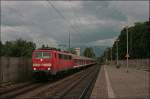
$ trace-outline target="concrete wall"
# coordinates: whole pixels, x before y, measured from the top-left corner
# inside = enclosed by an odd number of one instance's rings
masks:
[[[139,69],[146,69],[150,68],[150,59],[131,59],[133,60],[129,59],[128,61],[129,67]],[[125,60],[119,60],[118,62],[121,66],[125,67],[127,63],[127,61]],[[115,65],[116,63],[116,61],[112,61],[111,63],[109,60],[109,63]]]
[[[32,72],[32,63],[31,59],[22,58],[14,57],[1,57],[0,60],[0,82],[6,82],[13,81],[11,82],[20,81],[26,80],[30,78],[31,78]]]
[[[19,81],[21,81],[29,79],[32,77],[32,63],[31,59],[11,57],[0,57],[0,82]],[[142,69],[146,69],[150,67],[150,59],[136,59],[132,60],[129,60],[129,67],[134,68]],[[126,66],[126,60],[119,60],[119,64],[122,66]],[[110,62],[109,60],[109,63],[115,65],[116,61],[115,61]]]

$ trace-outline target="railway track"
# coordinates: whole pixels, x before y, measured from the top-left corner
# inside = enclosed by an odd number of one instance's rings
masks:
[[[11,98],[15,99],[14,98],[18,99],[23,98],[39,98],[58,99],[62,98],[66,99],[67,98],[72,97],[76,96],[77,99],[80,97],[80,99],[83,97],[85,97],[85,95],[88,91],[91,85],[94,81],[93,77],[94,78],[95,78],[98,71],[97,66],[93,66],[91,67],[90,67],[74,74],[66,77],[57,81],[44,83],[35,83],[22,88],[20,87],[19,89],[15,89],[11,91],[1,94],[1,98],[9,99]]]
[[[0,98],[5,99],[10,99],[16,97],[18,95],[25,93],[38,87],[42,85],[42,83],[29,83],[31,84],[27,84],[16,87],[11,89],[7,91],[5,91],[0,94]]]
[[[40,98],[44,99],[42,98],[55,99],[72,99],[70,98],[75,99],[79,99],[79,98],[81,99],[86,96],[90,88],[95,81],[96,78],[99,70],[99,67],[98,66],[95,66],[88,68],[77,74],[72,76],[72,77],[69,78],[64,80],[64,81],[59,82],[59,84],[53,85],[48,88],[42,92],[34,96],[34,98]],[[94,71],[96,72],[93,72]]]
[[[61,96],[60,96],[56,99],[60,98],[58,99],[88,99],[91,93],[92,89],[94,85],[99,71],[99,67],[97,67],[94,69],[95,71],[94,73],[92,69],[92,72],[89,73],[86,77],[87,78],[84,78],[80,81],[76,83],[77,84],[71,87],[73,88],[70,88],[70,90],[66,92],[66,93]]]
[[[54,95],[48,96],[45,98],[56,99],[87,99],[90,94],[90,89],[92,89],[92,86],[95,82],[97,75],[99,71],[98,67],[94,66],[96,67],[93,67],[87,71],[83,73],[85,74],[84,75],[80,75],[82,76],[77,80],[75,81],[70,85],[66,87],[67,88],[60,91]],[[96,72],[93,72],[94,71]]]
[[[57,93],[61,93],[59,92],[64,89],[66,87],[71,84],[76,80],[80,78],[82,74],[84,74],[88,69],[85,70],[80,72],[78,72],[76,73],[60,80],[56,82],[49,84],[45,86],[29,92],[25,94],[22,94],[22,95],[15,97],[18,98],[44,98],[48,97],[53,96]]]
[[[53,86],[47,90],[44,94],[39,94],[38,97],[47,98],[52,98],[53,99],[61,97],[69,91],[83,79],[87,76],[88,76],[86,73],[86,72],[91,73],[88,71],[84,71],[79,74],[74,76],[72,76],[74,77],[67,80],[68,81],[63,82],[58,85],[56,86],[58,87]]]
[[[0,97],[2,95],[10,92],[21,88],[24,87],[28,86],[34,83],[32,80],[31,82],[17,83],[11,84],[4,86],[0,87]]]

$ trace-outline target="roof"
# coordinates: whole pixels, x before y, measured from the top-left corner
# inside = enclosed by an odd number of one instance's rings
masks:
[[[80,56],[70,53],[63,51],[52,50],[48,49],[43,49],[45,50],[41,49],[37,49],[37,50],[32,51],[35,52],[41,51],[50,52],[56,52],[60,54],[62,54],[71,55],[73,59],[83,59],[90,60],[94,60],[94,59],[86,57]]]
[[[73,55],[73,59],[83,59],[90,60],[94,60],[94,59],[86,57],[81,56]]]

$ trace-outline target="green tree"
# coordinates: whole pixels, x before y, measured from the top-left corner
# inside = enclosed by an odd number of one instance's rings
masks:
[[[13,46],[13,42],[7,41],[6,41],[3,48],[4,52],[4,56],[13,56],[12,54],[13,50],[12,52]]]
[[[95,54],[92,48],[90,47],[86,48],[85,49],[83,53],[83,54],[85,57],[94,58],[95,56]]]
[[[150,26],[150,22],[148,21],[146,22],[137,22],[132,26],[128,27],[128,41],[129,47],[128,45],[129,51],[129,55],[130,57],[129,56],[130,59],[143,58],[150,58],[150,46],[149,48],[150,40],[150,32],[149,34]],[[121,33],[117,39],[119,39],[118,46],[118,51],[119,59],[126,59],[126,55],[127,43],[127,33],[126,28],[123,28],[121,31]],[[116,59],[117,47],[117,42],[115,41],[112,48],[112,57],[114,61]],[[107,58],[108,59],[110,59],[110,50],[108,47],[104,52],[104,53],[101,57],[101,58],[103,61]]]
[[[41,48],[46,48],[44,44],[43,43]]]
[[[149,48],[150,40],[150,36],[149,29],[150,31],[150,26],[149,22],[136,22],[134,26],[128,27],[128,33],[129,49],[129,53],[130,57],[128,57],[132,59],[139,58],[150,58],[150,46]],[[118,46],[119,59],[125,59],[126,51],[127,39],[126,35],[127,37],[127,32],[125,28],[124,27],[121,31],[121,33],[118,38],[119,39]],[[116,55],[116,41],[113,45],[113,59],[115,59]]]
[[[33,51],[36,47],[35,43],[33,43],[33,42],[20,39],[15,40],[17,41],[6,41],[3,48],[4,52],[4,56],[20,57],[31,57],[32,53],[32,49]]]
[[[3,48],[4,46],[0,40],[0,56],[3,56],[4,54],[4,52]]]

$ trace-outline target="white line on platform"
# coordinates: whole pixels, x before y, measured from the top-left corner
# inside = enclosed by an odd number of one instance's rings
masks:
[[[105,74],[107,87],[108,93],[108,98],[115,98],[115,95],[110,82],[107,71],[105,65],[104,68]]]

